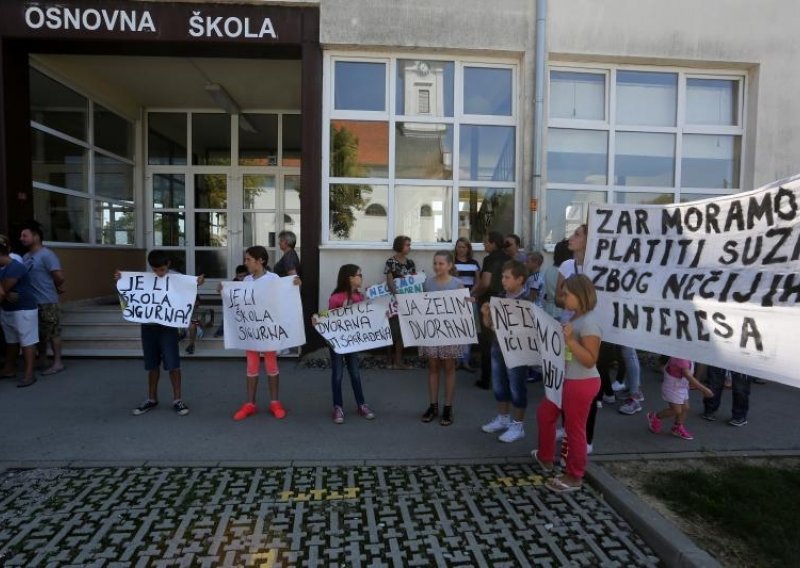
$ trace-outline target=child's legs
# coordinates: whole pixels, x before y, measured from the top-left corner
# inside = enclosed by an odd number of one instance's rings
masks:
[[[598,391],[589,410],[586,427],[586,436],[588,445],[593,443],[594,433],[598,408],[597,402],[602,400],[604,393],[604,388],[601,384],[601,388]]]
[[[596,378],[579,380],[565,380],[562,398],[562,405],[564,413],[566,436],[568,440],[568,451],[566,469],[566,474],[576,480],[582,480],[585,471],[587,458],[586,424],[590,408],[601,385],[600,377]]]
[[[331,371],[331,387],[332,391],[333,405],[343,407],[342,384],[344,369],[344,355],[338,354],[332,349],[330,349]]]
[[[537,410],[538,438],[538,447],[537,454],[540,460],[549,464],[554,461],[556,441],[556,427],[558,419],[561,414],[561,410],[553,402],[546,398],[542,398]]]
[[[157,367],[148,371],[148,397],[150,400],[157,401],[158,399],[157,389],[160,373],[159,367]]]
[[[497,402],[499,414],[508,414],[511,400],[511,391],[509,381],[508,372],[499,346],[495,341],[491,346],[491,376],[493,392]]]
[[[455,359],[443,359],[444,366],[445,382],[445,406],[452,406],[453,403],[456,385],[456,377],[455,373],[456,361]]]
[[[438,401],[440,360],[435,357],[429,357],[428,362],[428,380],[429,402],[437,405]]]
[[[257,388],[259,373],[260,360],[258,351],[248,351],[246,353],[246,389],[248,402],[255,404],[256,400]]]
[[[527,374],[528,370],[527,366],[519,366],[507,370],[513,410],[512,414],[515,421],[523,421],[527,406]]]
[[[350,377],[351,384],[356,402],[359,406],[365,403],[365,398],[363,392],[360,375],[359,358],[357,353],[352,353],[344,356],[344,360],[346,364]]]
[[[268,376],[268,380],[270,395],[272,401],[279,401],[279,370],[277,360],[277,353],[273,351],[274,352],[264,352],[264,359],[266,371]]]
[[[169,375],[172,387],[173,393],[173,400],[179,400],[182,398],[181,387],[181,379],[182,377],[180,368],[169,370]]]

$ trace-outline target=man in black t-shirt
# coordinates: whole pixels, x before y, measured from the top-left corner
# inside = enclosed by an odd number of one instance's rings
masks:
[[[480,305],[489,301],[491,297],[496,296],[502,292],[502,266],[511,259],[503,250],[504,238],[501,233],[492,230],[484,239],[484,248],[488,254],[484,259],[481,274],[481,278],[472,293]],[[479,342],[481,353],[481,376],[475,384],[480,388],[487,389],[491,388],[491,351],[492,335],[490,330],[482,330],[480,335]]]

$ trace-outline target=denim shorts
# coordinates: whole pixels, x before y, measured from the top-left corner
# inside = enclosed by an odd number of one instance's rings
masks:
[[[158,368],[161,362],[165,371],[180,369],[180,359],[179,350],[178,329],[156,324],[142,324],[141,329],[141,337],[145,370],[149,371]]]

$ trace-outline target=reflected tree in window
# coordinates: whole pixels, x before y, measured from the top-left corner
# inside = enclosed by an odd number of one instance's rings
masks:
[[[337,238],[342,239],[349,238],[358,212],[363,211],[367,205],[372,189],[368,184],[332,184],[330,188],[330,224],[331,234]],[[331,138],[331,177],[365,177],[365,168],[358,163],[359,147],[359,138],[344,126],[338,128],[332,125],[330,134]]]

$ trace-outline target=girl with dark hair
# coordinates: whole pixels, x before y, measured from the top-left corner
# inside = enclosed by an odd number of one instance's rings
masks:
[[[360,376],[358,353],[340,354],[336,353],[334,349],[330,347],[331,369],[331,382],[334,406],[332,418],[334,423],[339,424],[344,422],[342,386],[345,363],[349,372],[351,384],[356,402],[358,414],[368,420],[373,420],[375,415],[365,401]],[[329,299],[328,310],[348,306],[365,300],[360,291],[362,280],[362,270],[355,264],[345,264],[340,267],[338,274],[336,287]]]
[[[396,293],[394,279],[416,274],[415,263],[407,256],[411,247],[411,239],[404,235],[398,235],[393,242],[393,249],[396,253],[385,262],[384,273],[388,287],[392,294]],[[396,314],[390,318],[390,326],[394,343],[389,349],[388,369],[410,370],[410,365],[405,364],[403,358],[404,348],[400,329]]]

